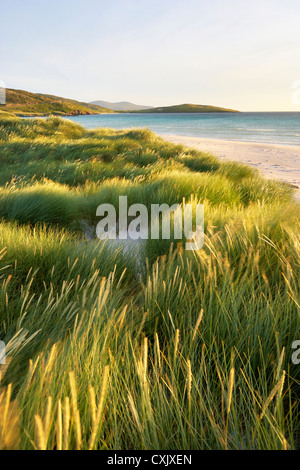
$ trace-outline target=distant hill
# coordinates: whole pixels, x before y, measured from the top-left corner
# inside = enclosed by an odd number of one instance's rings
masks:
[[[142,105],[137,105],[133,103],[124,101],[122,102],[116,102],[114,103],[105,101],[97,100],[99,101],[94,101],[89,104],[96,105],[110,109],[116,111],[133,111],[146,110],[151,109],[151,107]]]
[[[33,93],[27,91],[11,89],[6,89],[6,105],[0,105],[0,111],[3,112],[13,113],[19,116],[43,116],[51,114],[60,116],[69,115],[85,115],[107,113],[112,113],[116,111],[124,112],[139,113],[206,113],[229,112],[239,112],[235,110],[212,106],[202,105],[186,104],[163,107],[150,108],[147,106],[138,105],[128,102],[122,102],[112,103],[104,101],[94,101],[90,103],[81,102],[52,95]]]
[[[176,105],[164,107],[159,107],[138,111],[144,113],[207,113],[234,112],[240,112],[235,110],[224,108],[206,105],[183,104],[181,105]]]
[[[91,104],[68,99],[51,95],[37,93],[33,93],[21,90],[10,89],[6,89],[6,105],[1,105],[0,107],[1,111],[5,111],[19,115],[37,115],[35,116],[52,114],[55,115],[83,115],[107,113],[114,112],[109,109]]]

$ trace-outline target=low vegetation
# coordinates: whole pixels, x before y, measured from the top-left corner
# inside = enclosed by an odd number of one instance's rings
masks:
[[[300,246],[299,207],[293,200],[293,189],[281,183],[262,178],[256,170],[231,162],[221,162],[212,155],[165,142],[147,129],[117,131],[109,129],[87,130],[69,121],[58,118],[26,120],[0,116],[0,339],[6,343],[6,364],[0,365],[0,448],[48,449],[296,449],[299,445],[299,365],[291,363],[292,343],[299,338],[299,250]],[[129,256],[123,246],[100,241],[95,237],[96,207],[103,202],[112,204],[118,209],[119,195],[128,195],[128,203],[166,203],[199,202],[205,205],[205,243],[202,250],[187,253],[175,240],[148,240],[140,256]]]
[[[71,115],[111,113],[111,110],[95,105],[76,101],[51,95],[37,93],[33,93],[21,90],[10,89],[6,89],[6,105],[0,105],[0,117],[4,113],[12,113],[19,116],[39,116],[56,115],[60,116],[67,115]]]
[[[131,111],[129,112],[148,113],[211,113],[238,112],[237,110],[230,109],[219,107],[207,105],[183,104],[177,105],[162,107],[158,107],[147,109],[135,111]]]

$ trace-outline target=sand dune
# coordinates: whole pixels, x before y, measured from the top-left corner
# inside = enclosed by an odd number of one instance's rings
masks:
[[[222,140],[180,136],[174,135],[160,135],[165,139],[172,142],[186,145],[206,152],[210,152],[222,159],[238,161],[257,168],[268,178],[274,178],[290,184],[297,188],[296,198],[300,201],[300,146],[294,146],[256,143],[240,142]]]

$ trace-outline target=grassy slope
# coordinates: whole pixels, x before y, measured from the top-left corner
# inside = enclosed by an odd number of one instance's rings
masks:
[[[99,114],[105,112],[112,112],[111,110],[90,104],[55,96],[28,92],[22,90],[6,89],[6,106],[0,106],[0,111],[4,111],[18,115],[47,115],[51,114],[56,115],[66,115],[89,114]]]
[[[253,169],[234,163],[222,163],[212,155],[164,142],[148,130],[117,131],[105,129],[88,131],[69,121],[52,118],[45,120],[0,119],[0,218],[0,338],[6,342],[9,366],[2,380],[4,395],[0,404],[0,447],[46,448],[163,449],[268,449],[296,448],[299,429],[298,406],[299,367],[291,363],[291,344],[299,335],[299,206],[292,202],[292,189],[282,184],[265,180]],[[128,195],[129,202],[160,203],[189,202],[192,196],[205,204],[205,244],[203,250],[193,253],[182,252],[181,246],[171,248],[169,241],[148,241],[147,250],[150,261],[141,276],[137,276],[133,260],[126,258],[121,249],[111,250],[108,244],[95,241],[87,242],[82,235],[82,219],[94,226],[96,208],[100,202],[111,202],[117,207],[119,195]],[[10,403],[5,425],[3,417],[5,402]]]
[[[182,104],[183,105],[178,105],[163,107],[158,107],[145,110],[135,111],[130,112],[151,113],[202,113],[235,112],[239,112],[235,110],[218,107],[206,105]]]

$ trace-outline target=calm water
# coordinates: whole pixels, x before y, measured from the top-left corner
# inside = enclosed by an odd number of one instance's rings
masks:
[[[68,117],[70,119],[89,129],[100,127],[108,127],[116,129],[147,127],[159,134],[174,134],[183,136],[200,137],[239,141],[300,145],[300,112],[293,112],[289,113],[228,113],[180,114],[112,114]]]

